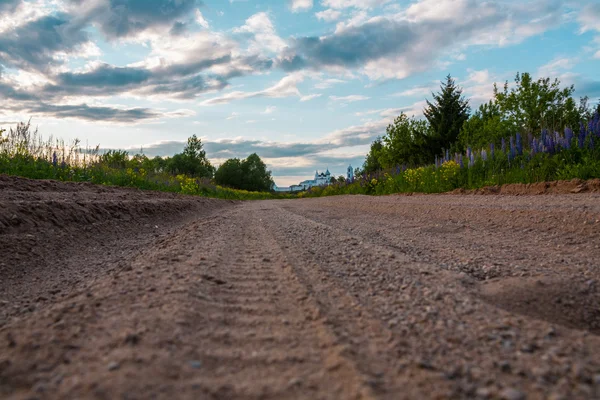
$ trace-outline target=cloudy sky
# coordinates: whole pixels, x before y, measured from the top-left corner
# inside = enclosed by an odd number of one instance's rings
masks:
[[[268,163],[279,186],[309,178],[317,170],[328,168],[337,175],[345,173],[346,165],[361,166],[370,141],[384,132],[387,124],[402,111],[419,116],[425,100],[449,72],[459,81],[474,106],[490,97],[493,83],[512,79],[518,71],[560,78],[563,82],[576,84],[577,95],[600,98],[600,4],[597,0],[485,1],[471,0],[0,0],[0,126],[7,128],[12,123],[32,118],[42,132],[107,148],[143,149],[147,155],[171,155],[182,150],[184,140],[194,133],[202,138],[211,161],[217,164],[230,157],[244,157],[255,151]]]

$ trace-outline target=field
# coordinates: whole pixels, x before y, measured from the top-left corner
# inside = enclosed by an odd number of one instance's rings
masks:
[[[413,399],[418,398],[587,399],[600,397],[600,194],[598,181],[506,186],[497,193],[485,191],[439,195],[347,196],[243,202],[79,183],[42,181],[0,175],[0,397],[11,399],[39,398],[342,399]]]

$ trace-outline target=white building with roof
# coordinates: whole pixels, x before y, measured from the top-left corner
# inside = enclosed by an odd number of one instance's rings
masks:
[[[331,174],[327,167],[327,171],[319,173],[318,169],[315,173],[314,179],[308,180],[303,181],[296,185],[292,185],[289,187],[279,187],[275,186],[274,189],[276,191],[293,191],[291,192],[308,190],[312,187],[319,186],[327,186],[331,184]]]

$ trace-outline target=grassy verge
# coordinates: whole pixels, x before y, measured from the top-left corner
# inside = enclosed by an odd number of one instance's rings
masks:
[[[34,179],[50,179],[75,182],[88,182],[96,184],[127,187],[158,191],[178,193],[225,199],[246,200],[257,200],[279,198],[291,198],[296,196],[285,194],[262,192],[252,192],[228,188],[213,184],[209,179],[198,179],[183,175],[172,175],[160,170],[147,170],[143,161],[146,158],[139,155],[129,158],[126,165],[116,166],[103,162],[99,148],[82,148],[77,140],[69,143],[51,138],[44,139],[28,124],[20,124],[16,129],[8,131],[0,131],[0,174],[19,176]]]
[[[378,195],[415,192],[428,193],[441,193],[460,188],[473,189],[504,184],[545,182],[545,181],[600,178],[600,147],[594,143],[600,143],[600,125],[581,132],[576,138],[568,130],[564,135],[544,133],[540,139],[532,139],[527,148],[522,147],[519,136],[510,139],[510,145],[495,150],[493,145],[478,151],[467,150],[467,154],[448,155],[432,165],[415,168],[398,167],[373,174],[360,176],[353,183],[340,183],[326,187],[313,188],[309,191],[300,194],[300,197],[314,197],[347,194],[355,194]]]

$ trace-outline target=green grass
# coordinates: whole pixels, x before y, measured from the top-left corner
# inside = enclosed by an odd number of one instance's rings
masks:
[[[82,148],[78,140],[69,143],[51,138],[45,140],[28,124],[20,124],[15,129],[0,132],[0,174],[14,175],[32,179],[50,179],[73,182],[89,182],[95,184],[137,188],[139,189],[196,195],[215,198],[241,200],[257,200],[281,198],[293,198],[293,195],[280,193],[254,192],[233,189],[216,185],[207,179],[197,179],[182,175],[173,175],[160,171],[145,169],[139,157],[132,157],[124,167],[116,167],[103,163],[100,148]]]
[[[148,166],[143,157],[135,156],[119,167],[102,162],[100,148],[82,148],[77,140],[70,143],[50,138],[46,141],[28,124],[20,124],[16,129],[0,133],[0,174],[14,175],[34,179],[53,179],[61,181],[86,182],[98,184],[186,194],[225,199],[246,200],[283,199],[351,194],[380,195],[411,192],[436,193],[451,191],[458,188],[473,189],[489,186],[517,183],[532,183],[545,181],[600,178],[600,146],[594,146],[592,142],[581,147],[576,145],[553,154],[545,153],[532,154],[526,150],[522,155],[510,160],[507,152],[496,151],[493,157],[483,159],[480,154],[471,165],[460,166],[452,160],[438,167],[432,165],[402,170],[394,169],[360,177],[353,183],[339,183],[326,187],[316,187],[298,194],[243,191],[215,185],[209,179],[197,179],[182,175],[177,176],[156,170],[148,170]]]
[[[484,160],[480,157],[476,158],[472,166],[460,166],[452,160],[437,168],[433,165],[399,171],[393,170],[382,171],[366,176],[359,177],[353,184],[336,184],[323,188],[313,188],[309,191],[302,193],[299,197],[315,197],[348,194],[383,195],[398,193],[441,193],[460,188],[467,189],[474,189],[490,186],[519,183],[524,184],[560,180],[570,180],[575,178],[586,180],[600,177],[600,153],[599,149],[571,147],[554,154],[540,153],[533,155],[525,154],[509,161],[508,154],[500,152]]]

